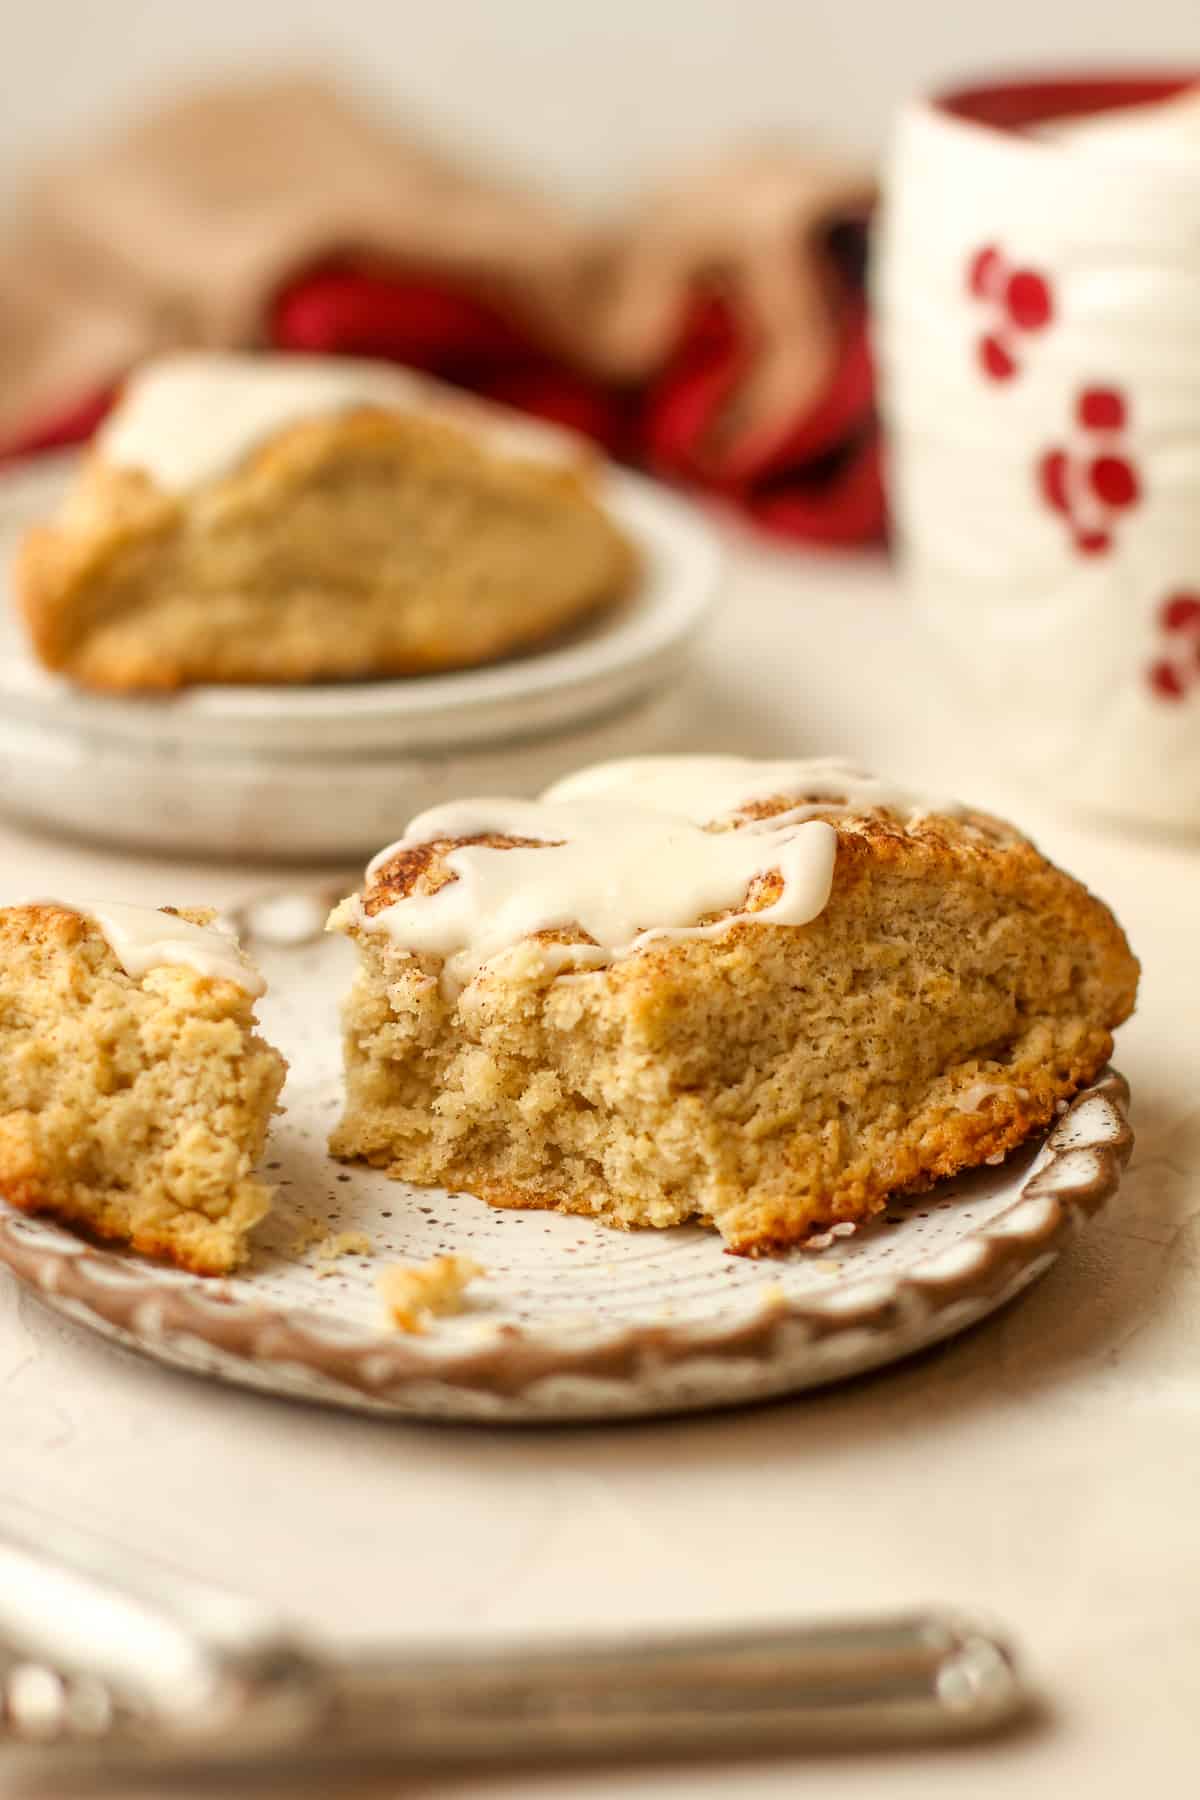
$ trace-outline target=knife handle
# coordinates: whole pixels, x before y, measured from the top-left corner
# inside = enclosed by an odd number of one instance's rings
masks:
[[[410,1644],[375,1653],[345,1655],[308,1644],[251,1602],[162,1568],[58,1522],[20,1518],[0,1507],[0,1742],[122,1756],[216,1760],[380,1754],[402,1763],[602,1756],[640,1752],[726,1750],[960,1737],[995,1729],[1022,1713],[1029,1700],[1010,1651],[991,1630],[943,1612],[800,1626],[531,1646],[528,1642],[471,1647]]]
[[[899,1617],[604,1643],[567,1643],[531,1650],[527,1644],[468,1652],[359,1657],[331,1665],[332,1702],[324,1730],[346,1744],[400,1747],[412,1761],[550,1756],[600,1756],[637,1751],[736,1749],[961,1737],[994,1729],[1018,1716],[1028,1701],[1011,1652],[991,1631],[945,1613],[928,1612]]]

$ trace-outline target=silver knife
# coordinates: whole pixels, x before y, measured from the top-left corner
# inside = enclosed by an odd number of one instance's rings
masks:
[[[349,1654],[322,1650],[249,1601],[176,1573],[63,1524],[0,1507],[0,1750],[86,1756],[88,1763],[158,1760],[181,1763],[383,1756],[396,1765],[758,1750],[960,1738],[996,1730],[1024,1714],[1031,1702],[1011,1652],[992,1630],[940,1610],[856,1621],[620,1640],[494,1643],[485,1648],[423,1645]]]

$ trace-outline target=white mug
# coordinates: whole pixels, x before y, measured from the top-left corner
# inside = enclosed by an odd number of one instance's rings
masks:
[[[1200,829],[1200,92],[1183,81],[1090,81],[985,88],[908,106],[899,119],[891,154],[874,270],[876,351],[889,449],[889,491],[899,553],[914,604],[989,732],[993,747],[1050,791],[1092,812]]]

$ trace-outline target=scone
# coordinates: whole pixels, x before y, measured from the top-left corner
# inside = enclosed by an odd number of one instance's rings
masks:
[[[285,1060],[255,1032],[253,1002],[265,984],[231,938],[211,927],[212,913],[111,905],[77,909],[59,901],[38,900],[0,910],[0,1196],[19,1209],[46,1214],[203,1275],[226,1272],[243,1260],[248,1232],[269,1209],[272,1191],[252,1175],[286,1072]]]
[[[895,1196],[1004,1154],[1054,1117],[1057,1106],[1100,1071],[1134,1002],[1139,967],[1110,911],[1006,824],[826,762],[759,763],[733,758],[653,757],[595,767],[550,790],[541,803],[478,799],[429,811],[369,867],[367,883],[330,920],[358,944],[359,970],[345,1007],[346,1107],[330,1148],[415,1183],[464,1188],[496,1205],[559,1208],[622,1226],[711,1223],[737,1253],[785,1247],[834,1222],[864,1220]]]
[[[17,593],[39,659],[83,685],[106,690],[169,689],[192,683],[280,683],[425,672],[477,665],[534,646],[623,595],[633,577],[634,553],[594,496],[592,457],[567,434],[482,405],[392,366],[298,356],[193,353],[168,357],[137,374],[102,429],[57,520],[30,531],[16,560]]]

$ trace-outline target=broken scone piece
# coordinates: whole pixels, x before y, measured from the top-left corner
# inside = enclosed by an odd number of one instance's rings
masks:
[[[344,1011],[347,1102],[330,1147],[409,1181],[466,1189],[499,1206],[559,1208],[622,1226],[710,1223],[736,1252],[761,1253],[882,1210],[888,1198],[1001,1156],[1055,1116],[1056,1107],[1099,1073],[1134,1002],[1139,967],[1110,911],[1007,824],[829,761],[757,762],[725,757],[651,757],[598,766],[555,786],[538,802],[474,799],[428,811],[370,865],[364,890],[337,908],[330,923],[355,939],[361,962]]]
[[[212,926],[213,913],[110,904],[82,907],[53,899],[0,908],[0,1196],[24,1211],[49,1215],[202,1275],[228,1272],[245,1257],[247,1233],[270,1208],[272,1190],[253,1176],[287,1068],[281,1055],[256,1034],[253,1005],[266,984],[232,938]]]
[[[536,645],[625,593],[634,576],[634,553],[596,497],[596,456],[573,435],[485,405],[392,365],[305,356],[191,353],[168,356],[136,373],[101,430],[57,519],[30,531],[18,556],[15,585],[36,653],[46,666],[90,687],[111,690],[168,689],[191,683],[278,683],[415,673],[474,666]]]
[[[411,1333],[423,1333],[431,1317],[448,1315],[460,1310],[464,1294],[471,1281],[486,1274],[483,1267],[465,1256],[447,1254],[418,1265],[392,1265],[381,1272],[376,1285],[390,1321],[396,1328]]]

